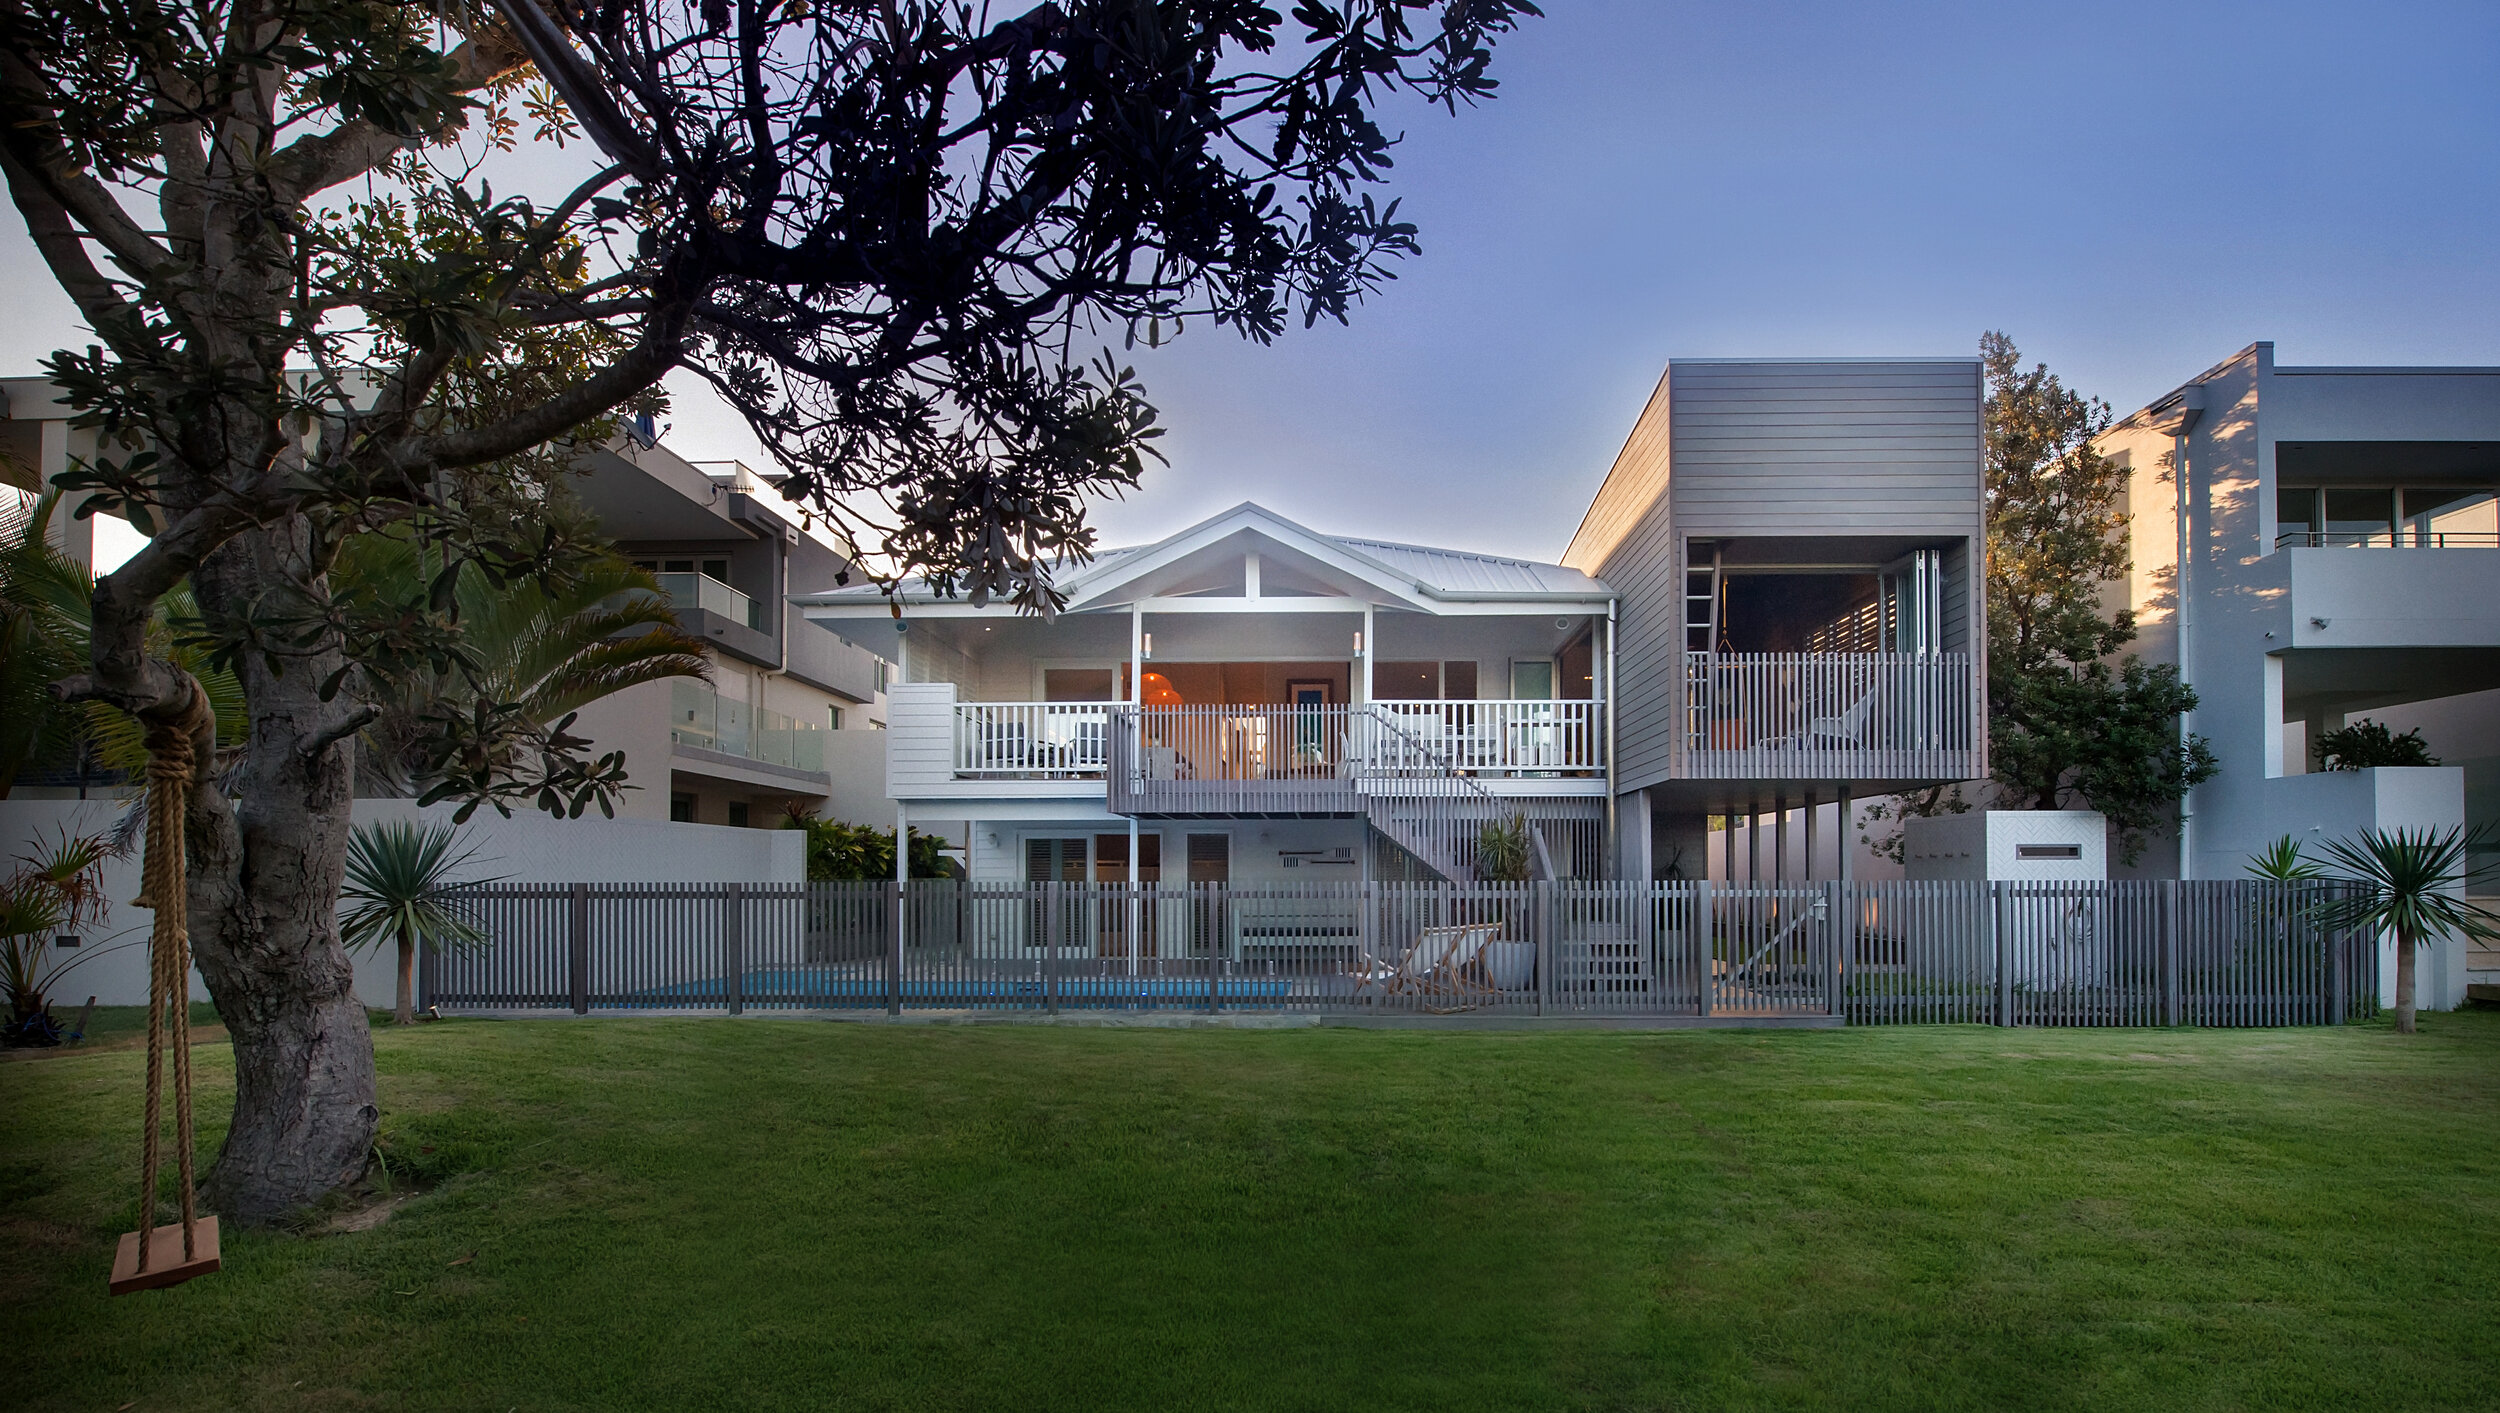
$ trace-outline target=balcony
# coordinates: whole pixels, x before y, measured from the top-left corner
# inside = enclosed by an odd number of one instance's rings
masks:
[[[1408,793],[1399,781],[1464,780],[1479,794],[1490,781],[1577,778],[1600,790],[1605,767],[1601,709],[1591,701],[1418,700],[1318,706],[1274,705],[1120,708],[1110,731],[1109,805],[1115,812],[1151,814],[1341,814],[1361,811],[1367,795]]]
[[[710,613],[752,630],[763,631],[762,617],[755,602],[746,594],[707,574],[683,572],[654,573],[659,589],[676,605]]]
[[[821,776],[826,771],[825,726],[798,720],[777,712],[751,708],[748,704],[721,696],[701,683],[679,678],[671,683],[671,738],[674,745]]]
[[[1980,774],[1977,665],[1968,653],[1687,653],[1683,686],[1686,718],[1682,776],[1698,779],[1818,779],[1884,781],[1961,779]]]

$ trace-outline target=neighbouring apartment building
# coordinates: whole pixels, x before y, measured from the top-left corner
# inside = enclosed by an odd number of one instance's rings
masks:
[[[2367,828],[2500,823],[2500,367],[2278,367],[2272,343],[2255,343],[2120,421],[2100,445],[2130,469],[2131,575],[2125,593],[2143,628],[2135,650],[2149,660],[2176,664],[2201,701],[2188,727],[2209,740],[2221,770],[2190,794],[2178,834],[2158,842],[2148,863],[2155,876],[2240,877],[2250,853],[2287,834],[2310,844]],[[2440,767],[2320,772],[2313,748],[2320,734],[2363,719],[2422,733]],[[2470,972],[2500,974],[2500,956],[2444,945],[2426,968],[2426,1004],[2453,1005]]]
[[[598,753],[623,749],[631,785],[617,806],[623,818],[774,827],[791,801],[817,813],[875,823],[887,816],[880,776],[885,663],[800,619],[787,607],[791,593],[832,586],[848,566],[829,536],[807,527],[800,512],[738,463],[692,464],[646,438],[630,436],[587,454],[576,489],[621,553],[653,572],[686,628],[709,644],[712,681],[664,681],[632,687],[585,707],[576,726]],[[8,416],[0,424],[0,451],[32,491],[93,450],[93,434],[74,429],[46,378],[0,379]],[[52,524],[57,545],[82,563],[112,562],[139,540],[112,516],[60,516]],[[27,781],[23,795],[58,793]]]

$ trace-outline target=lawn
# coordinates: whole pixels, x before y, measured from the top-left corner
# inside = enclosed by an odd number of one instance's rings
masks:
[[[447,1022],[378,1033],[387,1157],[399,1203],[378,1227],[230,1233],[225,1272],[166,1293],[107,1299],[109,1241],[132,1220],[140,1055],[129,1049],[0,1064],[0,1296],[11,1406],[34,1408],[1716,1408],[2493,1407],[2500,1382],[2500,1012],[2428,1016],[2412,1039],[2382,1027],[2248,1032],[1929,1029],[1623,1034],[906,1027],[758,1019]],[[203,1046],[203,1118],[228,1102],[226,1052]]]

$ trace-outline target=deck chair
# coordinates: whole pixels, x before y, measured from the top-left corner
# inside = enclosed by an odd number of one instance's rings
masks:
[[[1424,991],[1435,999],[1446,1000],[1454,1004],[1425,1006],[1426,1011],[1440,1015],[1473,1008],[1498,994],[1483,967],[1482,954],[1486,946],[1499,934],[1500,924],[1482,923],[1451,929],[1459,934],[1425,979]]]
[[[1444,960],[1459,943],[1467,929],[1459,927],[1423,928],[1415,942],[1404,950],[1396,964],[1387,963],[1367,951],[1358,949],[1356,967],[1346,974],[1356,979],[1355,996],[1371,992],[1382,998],[1426,992]]]
[[[1839,715],[1813,718],[1805,729],[1791,736],[1780,738],[1775,744],[1793,749],[1863,748],[1865,734],[1876,696],[1870,691],[1862,695]]]

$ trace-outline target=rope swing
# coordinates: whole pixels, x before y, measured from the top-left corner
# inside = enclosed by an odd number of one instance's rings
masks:
[[[133,905],[154,910],[149,949],[151,963],[140,1218],[141,1230],[122,1235],[108,1288],[115,1295],[174,1285],[220,1269],[217,1218],[198,1214],[194,1177],[193,1072],[188,1020],[188,949],[185,822],[204,744],[214,753],[215,712],[196,679],[184,675],[190,698],[177,719],[150,718],[146,725],[148,795],[141,895]],[[160,1143],[164,1056],[170,1043],[174,1061],[175,1148],[180,1180],[180,1222],[160,1227],[154,1224],[162,1155]]]

